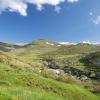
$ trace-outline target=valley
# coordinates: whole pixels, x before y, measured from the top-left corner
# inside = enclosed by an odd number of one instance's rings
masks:
[[[5,43],[1,42],[0,45],[0,96],[1,100],[99,100],[100,98],[100,45],[97,45],[85,43],[79,43],[75,45],[71,44],[72,45],[66,45],[55,42],[42,39],[40,39],[24,45],[23,46],[14,44]]]

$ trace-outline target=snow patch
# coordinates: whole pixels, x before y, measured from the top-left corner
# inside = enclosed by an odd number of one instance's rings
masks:
[[[66,45],[76,45],[77,43],[65,42],[59,42],[59,44]]]
[[[55,44],[47,42],[45,43],[52,46]]]

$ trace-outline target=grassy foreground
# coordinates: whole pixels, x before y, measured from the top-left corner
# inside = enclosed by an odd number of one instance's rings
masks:
[[[12,66],[1,64],[0,65],[0,100],[99,100],[100,98],[88,91],[84,89],[80,88],[76,86],[63,83],[49,79],[44,78],[34,73],[33,73],[32,69],[19,67]]]

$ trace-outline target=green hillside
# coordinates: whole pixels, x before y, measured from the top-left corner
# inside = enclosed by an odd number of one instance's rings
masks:
[[[0,42],[0,51],[2,51],[6,52],[10,51],[14,49],[20,48],[20,46],[14,44],[8,43],[6,43]]]
[[[84,89],[78,87],[74,85],[71,85],[55,81],[51,79],[47,79],[40,76],[32,72],[32,70],[24,68],[19,70],[20,69],[14,68],[8,65],[0,64],[0,99],[3,100],[56,100],[54,99],[59,100],[100,100],[98,99],[100,98],[95,95]]]
[[[26,61],[24,62],[33,63],[37,64],[38,62],[42,62],[41,61],[40,55],[44,54],[48,52],[52,52],[56,51],[59,47],[59,44],[55,42],[45,40],[41,39],[39,40],[34,41],[31,43],[26,45],[21,48],[17,49],[11,51],[11,54],[16,56],[20,59]]]
[[[79,60],[86,66],[88,66],[87,69],[95,71],[95,73],[98,73],[99,75],[100,71],[100,52],[94,52],[96,53],[91,53],[87,55],[81,59]]]
[[[62,54],[66,55],[64,54],[68,55],[75,54],[80,54],[89,53],[93,52],[100,51],[100,46],[92,45],[93,44],[88,44],[84,43],[86,44],[82,43],[80,43],[76,45],[71,45],[63,46],[56,51],[55,53]]]
[[[25,46],[16,46],[8,44],[2,43],[0,45],[4,45],[2,46],[4,47],[0,46],[0,96],[0,100],[99,100],[100,94],[100,75],[99,77],[100,69],[99,63],[100,53],[100,46],[80,43],[81,44],[73,45],[62,45],[58,43],[41,39],[39,40],[33,41],[32,43],[24,45]],[[61,70],[61,73],[59,74],[56,73],[56,69]],[[10,47],[10,50],[5,51],[2,49]]]

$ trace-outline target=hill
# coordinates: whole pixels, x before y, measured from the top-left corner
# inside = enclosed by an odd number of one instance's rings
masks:
[[[100,78],[100,52],[94,52],[96,53],[91,53],[87,55],[80,60],[83,64],[84,62],[84,65],[88,66],[87,69],[88,69],[95,72],[97,77]]]
[[[1,95],[0,95],[3,100],[7,100],[9,98],[20,98],[23,100],[27,100],[27,98],[30,100],[36,98],[35,100],[40,100],[38,99],[45,100],[53,100],[57,98],[59,99],[57,100],[67,100],[65,99],[72,100],[86,100],[90,99],[97,100],[99,99],[99,97],[95,95],[100,95],[100,83],[99,79],[100,79],[99,75],[100,71],[99,62],[100,50],[100,46],[90,44],[86,44],[82,43],[75,45],[62,45],[56,42],[41,39],[32,42],[23,46],[19,46],[11,44],[3,43],[1,43],[0,54],[0,66],[1,74],[0,81],[1,87],[0,91]],[[9,49],[4,50],[4,48],[9,48],[8,47],[11,49],[7,50]],[[86,96],[85,92],[90,94]],[[12,90],[13,92],[15,94],[12,94]],[[16,93],[18,93],[18,97],[17,95]],[[10,91],[9,93],[7,92]]]
[[[2,51],[6,52],[10,51],[14,49],[20,48],[20,46],[13,44],[0,42],[0,51]]]
[[[80,54],[89,53],[93,52],[100,51],[100,46],[96,45],[89,44],[85,43],[78,43],[80,44],[73,45],[69,45],[60,47],[56,52],[56,53],[61,54],[67,55],[76,54]]]
[[[35,63],[36,62],[37,63],[41,61],[40,55],[44,54],[48,52],[52,52],[57,50],[59,48],[59,44],[55,42],[45,40],[41,39],[34,41],[33,42],[26,45],[21,48],[12,50],[11,53],[11,54],[15,55],[20,59],[25,61],[26,62],[30,63],[34,62]]]
[[[53,100],[57,99],[58,100],[90,100],[100,100],[98,99],[100,98],[95,95],[84,89],[78,87],[74,85],[67,84],[55,81],[56,80],[47,79],[40,76],[32,72],[32,70],[24,68],[20,69],[20,71],[17,67],[15,68],[14,68],[8,65],[0,64],[0,99],[3,100],[15,99],[22,100]]]

